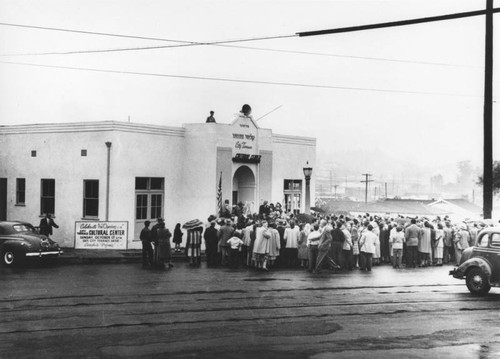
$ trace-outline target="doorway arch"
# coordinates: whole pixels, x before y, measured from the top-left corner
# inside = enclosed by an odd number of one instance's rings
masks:
[[[235,205],[241,201],[252,213],[255,209],[254,207],[256,191],[256,182],[254,173],[248,166],[244,165],[238,168],[235,172],[233,178],[233,205]]]

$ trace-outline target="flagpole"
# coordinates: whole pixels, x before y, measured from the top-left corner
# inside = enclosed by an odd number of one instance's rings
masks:
[[[220,214],[222,209],[222,190],[221,186],[222,178],[222,170],[220,173],[219,184],[217,189],[216,198],[216,217],[219,217]]]

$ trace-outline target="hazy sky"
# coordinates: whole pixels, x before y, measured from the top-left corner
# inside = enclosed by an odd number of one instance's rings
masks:
[[[312,37],[293,37],[229,43],[222,46],[206,45],[173,47],[156,49],[81,53],[85,51],[182,45],[188,42],[209,42],[294,35],[298,32],[399,20],[484,9],[486,0],[417,0],[273,1],[237,0],[219,1],[43,0],[0,0],[0,69],[0,125],[111,120],[174,126],[203,121],[213,109],[218,122],[229,123],[245,102],[252,105],[254,120],[280,107],[258,121],[260,127],[272,128],[275,133],[316,137],[318,142],[318,159],[330,159],[341,166],[343,161],[358,162],[367,172],[388,174],[398,162],[413,162],[435,174],[463,159],[482,161],[482,136],[484,69],[484,16],[394,28]],[[24,25],[152,38],[156,40],[85,34],[4,25]],[[495,147],[494,157],[500,160],[500,149]],[[498,16],[495,39],[500,39]],[[374,163],[374,154],[383,159]],[[494,89],[500,84],[495,75]],[[497,45],[494,58],[500,58]]]

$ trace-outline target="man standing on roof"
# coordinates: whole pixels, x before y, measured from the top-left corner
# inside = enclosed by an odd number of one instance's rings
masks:
[[[210,115],[208,118],[207,116],[206,123],[216,123],[216,121],[214,117],[214,111],[210,111]]]

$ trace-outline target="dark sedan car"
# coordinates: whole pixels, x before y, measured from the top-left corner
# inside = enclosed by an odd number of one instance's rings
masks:
[[[483,295],[489,292],[492,286],[500,287],[500,227],[490,227],[482,230],[479,234],[475,244],[464,250],[458,267],[451,271],[449,274],[458,279],[465,279],[467,287],[472,294],[477,295]]]
[[[0,252],[3,265],[10,266],[20,263],[27,257],[46,257],[57,258],[62,252],[58,244],[46,236],[39,234],[37,230],[30,224],[25,222],[11,221],[0,222]]]

